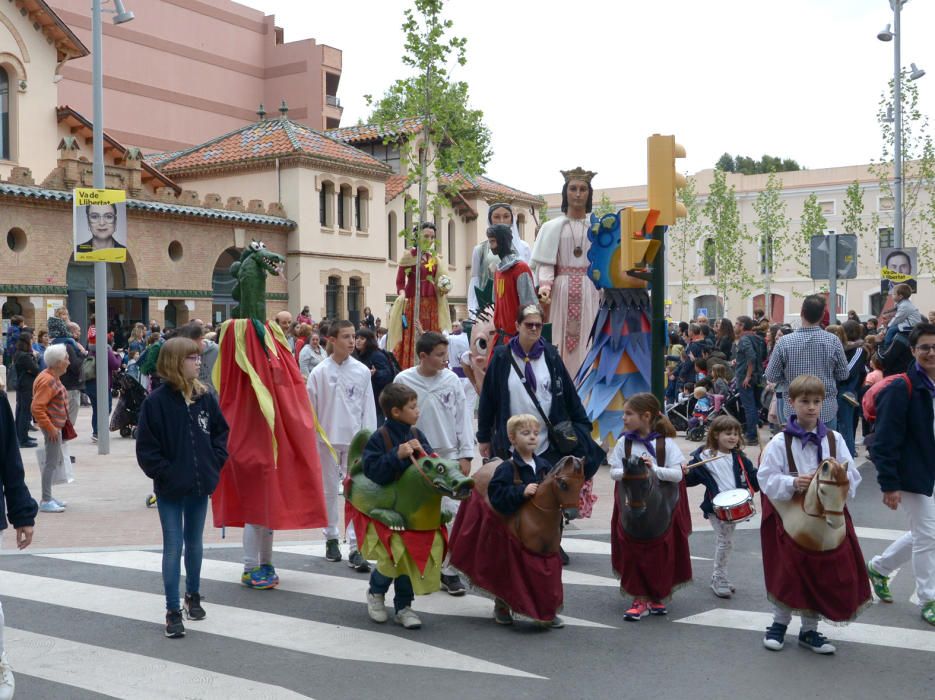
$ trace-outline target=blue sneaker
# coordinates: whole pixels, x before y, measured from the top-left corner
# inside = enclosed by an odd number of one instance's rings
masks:
[[[269,583],[271,588],[278,586],[280,581],[274,567],[270,564],[264,564],[260,566],[266,576],[266,578]]]
[[[44,501],[40,504],[39,511],[45,513],[60,513],[65,511],[65,508],[53,500],[48,501]]]
[[[258,566],[249,571],[244,571],[241,578],[241,583],[250,588],[264,590],[272,588],[273,586],[267,576],[267,572],[263,568]]]

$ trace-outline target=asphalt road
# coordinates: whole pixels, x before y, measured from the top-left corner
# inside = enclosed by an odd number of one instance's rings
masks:
[[[275,591],[251,591],[238,584],[239,547],[208,548],[202,585],[208,619],[187,625],[188,635],[176,641],[164,638],[159,551],[137,549],[4,555],[0,560],[0,593],[6,617],[6,648],[17,675],[17,698],[147,698],[310,697],[319,699],[400,697],[479,698],[752,698],[933,698],[935,631],[919,618],[919,608],[909,601],[914,589],[910,566],[893,578],[894,605],[875,604],[850,627],[820,626],[838,647],[836,655],[823,657],[796,646],[794,636],[780,653],[769,652],[760,645],[769,610],[763,585],[759,539],[755,525],[737,532],[729,571],[738,591],[730,601],[716,599],[708,587],[714,543],[711,529],[702,524],[691,537],[695,582],[675,594],[668,617],[626,623],[621,616],[629,603],[620,596],[610,567],[608,533],[596,529],[565,537],[572,561],[566,572],[564,616],[572,623],[562,630],[542,630],[524,622],[502,628],[491,621],[491,602],[475,596],[455,599],[442,592],[415,601],[425,626],[417,631],[369,622],[363,597],[367,577],[321,558],[322,543],[283,543],[274,557],[283,585]],[[905,528],[904,515],[883,508],[870,465],[863,466],[864,482],[851,509],[867,559],[886,547],[893,531]]]

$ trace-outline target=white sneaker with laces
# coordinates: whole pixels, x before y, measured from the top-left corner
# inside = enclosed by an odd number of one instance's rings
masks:
[[[367,602],[368,614],[371,620],[378,623],[384,623],[388,621],[388,613],[385,606],[385,596],[381,594],[374,594],[367,590]]]
[[[397,612],[395,616],[395,621],[406,629],[420,629],[422,624],[421,620],[413,610],[408,606]]]
[[[13,698],[15,690],[15,681],[11,666],[8,661],[5,652],[0,657],[0,700],[9,700]]]

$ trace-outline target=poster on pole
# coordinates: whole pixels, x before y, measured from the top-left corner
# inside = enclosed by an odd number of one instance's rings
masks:
[[[124,263],[126,259],[127,232],[126,193],[122,190],[78,188],[73,191],[73,221],[74,255],[76,261]]]
[[[916,278],[917,270],[917,248],[881,248],[881,293],[889,296],[896,285],[904,283],[909,285],[914,293],[918,290]]]

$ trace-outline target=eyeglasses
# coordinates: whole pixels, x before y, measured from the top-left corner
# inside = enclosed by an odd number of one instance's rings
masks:
[[[935,345],[924,344],[914,346],[914,350],[919,352],[921,354],[926,354],[930,353],[935,352]]]
[[[98,223],[102,220],[108,223],[113,223],[117,216],[113,213],[108,213],[102,214],[96,213],[92,213],[88,215],[89,220],[94,223]]]
[[[190,355],[185,358],[188,361],[202,362],[202,357],[199,355]]]
[[[543,327],[543,323],[529,322],[522,322],[524,327],[530,330],[538,330]]]

